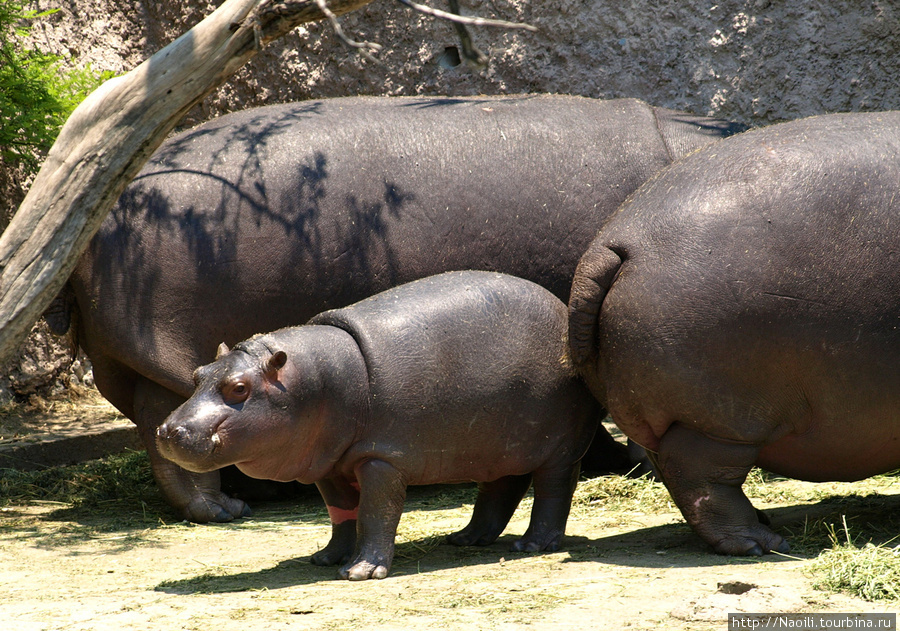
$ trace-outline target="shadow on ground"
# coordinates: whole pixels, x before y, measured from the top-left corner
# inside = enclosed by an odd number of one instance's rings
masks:
[[[732,557],[717,555],[691,531],[685,523],[680,521],[632,530],[606,537],[568,536],[564,544],[565,562],[590,562],[631,567],[660,568],[781,563],[791,558],[773,554],[758,558]],[[813,504],[780,507],[766,511],[776,530],[798,544],[791,556],[814,557],[829,546],[829,526],[841,525],[844,517],[858,541],[882,543],[894,537],[900,524],[900,496],[874,494],[866,496],[849,496],[828,498]],[[337,579],[337,569],[312,566],[307,556],[282,560],[274,566],[260,570],[233,574],[202,574],[186,579],[161,583],[155,590],[175,594],[224,593],[257,590],[271,590]],[[476,565],[501,565],[508,561],[541,555],[513,552],[509,549],[517,535],[504,535],[494,544],[484,547],[459,548],[442,542],[443,536],[429,536],[398,544],[391,576],[398,576],[433,572]]]

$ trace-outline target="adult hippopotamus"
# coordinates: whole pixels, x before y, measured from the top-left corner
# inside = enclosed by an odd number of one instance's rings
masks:
[[[507,272],[537,282],[565,301],[577,260],[601,224],[636,186],[673,160],[738,129],[730,123],[654,108],[635,100],[602,101],[561,95],[486,98],[348,98],[265,107],[225,116],[168,140],[121,197],[70,278],[78,312],[77,339],[93,362],[96,384],[102,394],[138,427],[163,494],[188,520],[228,520],[245,512],[246,504],[221,492],[218,473],[192,474],[159,457],[155,447],[156,428],[192,391],[193,368],[212,359],[219,342],[232,344],[259,332],[302,323],[323,310],[344,306],[401,283],[453,269],[480,269]]]
[[[408,485],[472,481],[481,483],[470,525],[449,538],[453,543],[485,545],[497,540],[533,479],[535,496],[530,525],[514,550],[556,550],[563,535],[582,457],[599,422],[601,408],[569,362],[566,341],[567,316],[565,304],[548,291],[529,281],[491,272],[450,272],[404,284],[345,308],[321,313],[304,326],[287,328],[240,343],[230,351],[224,346],[215,362],[195,371],[196,391],[158,429],[158,451],[188,470],[204,472],[232,464],[253,477],[317,484],[330,512],[333,535],[329,544],[313,556],[313,562],[324,565],[344,563],[340,575],[352,579],[385,578],[392,564],[395,535]]]
[[[719,553],[744,555],[788,550],[787,543],[763,523],[740,488],[753,465],[784,475],[813,481],[857,479],[900,468],[900,112],[819,116],[753,131],[709,147],[667,169],[640,189],[602,229],[580,262],[574,278],[570,306],[570,332],[573,358],[624,433],[656,454],[658,470],[689,525]]]

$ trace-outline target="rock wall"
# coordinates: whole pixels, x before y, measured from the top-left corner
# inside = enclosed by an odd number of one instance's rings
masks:
[[[571,93],[602,98],[633,96],[663,106],[726,116],[745,123],[760,124],[834,111],[900,108],[900,5],[892,0],[633,0],[624,3],[605,0],[462,0],[469,13],[532,23],[540,29],[538,34],[489,28],[472,29],[475,43],[491,56],[490,66],[482,71],[452,64],[458,41],[450,25],[413,12],[390,0],[380,0],[340,19],[349,36],[383,44],[382,65],[373,65],[345,49],[325,23],[310,25],[273,44],[192,114],[188,124],[231,110],[280,101],[362,94],[480,94],[531,92]],[[62,9],[35,29],[39,45],[102,69],[128,70],[186,30],[220,3],[191,0],[39,0],[36,7]]]
[[[900,5],[892,0],[635,0],[626,3],[607,0],[462,0],[467,13],[532,23],[540,29],[537,33],[486,28],[472,29],[474,43],[491,57],[487,68],[476,71],[459,62],[457,37],[449,24],[415,13],[390,0],[380,0],[340,20],[349,37],[382,43],[381,64],[373,64],[346,50],[326,23],[311,24],[274,43],[186,117],[184,127],[230,111],[277,102],[362,94],[413,95],[458,95],[539,92],[569,93],[601,98],[638,97],[656,105],[722,116],[754,126],[826,112],[900,109]],[[198,0],[36,0],[31,8],[61,10],[37,23],[32,35],[36,46],[99,70],[128,71],[199,21],[221,3]],[[42,350],[43,367],[17,366],[2,373],[17,376],[12,391],[30,393],[34,381],[47,382],[48,360]],[[7,184],[1,201],[7,213],[17,205],[20,195]],[[62,351],[56,361],[67,362],[71,351]],[[0,397],[11,388],[8,380],[0,385]]]

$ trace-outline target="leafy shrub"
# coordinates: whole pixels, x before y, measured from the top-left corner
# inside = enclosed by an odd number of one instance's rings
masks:
[[[41,158],[53,143],[63,123],[75,107],[93,90],[110,77],[111,73],[96,74],[88,65],[82,69],[70,69],[65,66],[62,57],[26,46],[26,39],[34,20],[46,17],[57,10],[38,12],[25,9],[23,0],[0,0],[0,160],[11,166],[21,165],[27,173],[36,172]]]

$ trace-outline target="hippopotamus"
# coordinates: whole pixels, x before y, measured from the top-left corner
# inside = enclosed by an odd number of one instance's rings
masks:
[[[408,485],[477,481],[479,490],[470,524],[449,538],[458,545],[489,544],[499,537],[533,479],[535,496],[530,525],[513,549],[531,551],[559,549],[578,475],[579,463],[600,421],[600,407],[569,361],[566,342],[567,314],[564,302],[533,282],[491,272],[450,272],[401,285],[347,307],[318,314],[306,324],[252,337],[230,349],[222,346],[216,361],[195,371],[196,392],[157,428],[158,451],[189,471],[204,472],[232,464],[252,477],[317,484],[332,520],[332,540],[311,559],[320,566],[346,563],[339,572],[348,579],[385,578],[391,566],[395,535]]]
[[[699,151],[650,179],[603,227],[580,260],[569,299],[572,360],[625,434],[652,452],[659,472],[690,527],[720,554],[749,555],[788,551],[788,543],[762,520],[740,488],[752,466],[807,481],[854,480],[900,468],[900,242],[900,112],[824,115],[750,131]]]
[[[537,282],[565,302],[576,263],[601,224],[636,187],[669,162],[743,128],[728,122],[670,111],[630,99],[607,101],[562,95],[464,98],[345,98],[270,106],[227,115],[171,138],[158,150],[111,211],[69,280],[78,341],[92,361],[97,389],[138,427],[164,498],[186,518],[196,522],[227,521],[248,511],[245,502],[221,491],[218,472],[195,474],[177,467],[156,453],[156,427],[193,392],[192,372],[197,365],[211,361],[220,342],[232,344],[260,332],[303,323],[321,311],[345,306],[399,284],[449,270],[475,269],[505,272]],[[616,443],[599,431],[600,461],[617,458]]]

